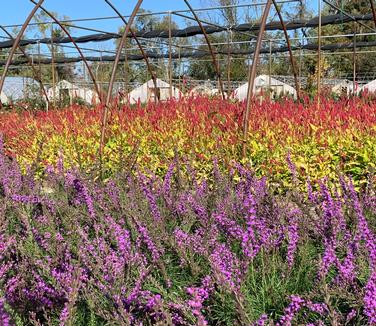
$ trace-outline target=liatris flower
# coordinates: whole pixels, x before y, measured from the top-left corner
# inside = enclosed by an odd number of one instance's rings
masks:
[[[192,308],[192,313],[197,319],[197,325],[202,326],[208,325],[206,320],[202,313],[203,306],[203,302],[209,298],[209,296],[213,289],[212,282],[210,276],[208,276],[203,279],[201,287],[190,287],[186,289],[187,293],[193,298],[187,301],[188,306]]]
[[[364,303],[364,312],[368,319],[370,325],[375,325],[376,323],[376,273],[374,270],[371,275],[365,288]]]
[[[285,313],[283,317],[278,321],[276,325],[279,326],[290,326],[292,325],[292,321],[296,315],[304,305],[305,304],[305,300],[301,298],[302,297],[295,295],[290,296],[291,301],[289,305],[285,310],[284,313]]]
[[[5,299],[1,298],[0,299],[0,325],[5,326],[9,326],[14,324],[11,321],[11,319],[5,308]]]
[[[346,322],[347,324],[355,318],[357,314],[357,311],[354,309],[353,309],[347,314],[346,318]]]
[[[356,272],[355,255],[355,250],[356,244],[352,241],[348,246],[347,250],[347,254],[345,258],[342,263],[338,263],[339,275],[339,277],[343,280],[348,282],[351,283],[353,282],[356,276]]]
[[[217,244],[209,258],[213,269],[218,280],[219,284],[223,284],[227,287],[232,291],[238,291],[240,286],[241,278],[240,263],[234,253],[224,244]]]
[[[156,222],[161,221],[162,219],[161,214],[159,210],[155,196],[150,188],[147,183],[146,177],[140,175],[141,185],[143,192],[149,203],[150,208],[152,216]]]
[[[139,238],[137,239],[138,247],[140,247],[141,243],[144,243],[149,251],[151,252],[152,260],[154,262],[158,261],[160,259],[162,252],[157,247],[151,238],[148,231],[146,227],[138,224],[137,229],[139,233]]]
[[[268,321],[268,316],[265,314],[264,314],[255,322],[254,322],[252,326],[265,326],[267,321]]]
[[[169,167],[164,179],[163,183],[163,187],[162,192],[169,204],[169,205],[173,204],[171,202],[170,194],[171,196],[171,188],[172,178],[176,164],[175,163],[171,163]]]
[[[260,244],[257,241],[254,228],[256,227],[258,218],[256,214],[256,203],[254,199],[252,194],[249,194],[244,205],[248,207],[248,211],[245,217],[246,227],[246,231],[243,232],[242,245],[243,251],[246,256],[252,259],[256,256],[260,248]]]
[[[320,278],[324,278],[327,274],[330,268],[333,264],[337,266],[338,260],[338,259],[336,255],[334,245],[332,241],[325,239],[324,244],[325,249],[324,252],[323,256],[320,263],[319,270],[319,276]]]
[[[288,226],[288,237],[289,243],[288,241],[287,256],[287,261],[290,269],[293,265],[299,237],[298,230],[298,217],[301,213],[299,209],[295,209],[290,212],[288,221],[289,225]]]

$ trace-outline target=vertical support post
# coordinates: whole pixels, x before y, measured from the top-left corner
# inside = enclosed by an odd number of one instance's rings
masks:
[[[181,75],[182,71],[181,66],[181,49],[179,45],[178,49],[178,53],[179,69],[179,90],[181,90]]]
[[[356,82],[356,58],[357,60],[356,53],[356,32],[354,32],[353,41],[353,96],[355,101]]]
[[[228,42],[227,43],[228,48],[227,57],[227,94],[228,98],[230,97],[231,93],[231,86],[230,88],[231,80],[231,53],[230,44],[232,44],[232,30],[230,29],[228,29],[227,38]]]
[[[87,103],[87,99],[86,94],[87,96],[86,89],[86,72],[85,65],[83,62],[83,81],[84,97],[85,103]]]
[[[321,0],[318,0],[318,12],[319,16],[318,35],[318,51],[317,56],[318,61],[317,64],[318,68],[317,75],[317,110],[318,108],[319,110],[321,98],[320,100],[321,88],[321,37],[322,29],[321,31],[322,23],[321,3]]]
[[[168,20],[169,28],[168,26],[169,36],[169,40],[168,44],[169,50],[168,67],[169,66],[168,70],[169,74],[168,73],[169,81],[169,95],[171,99],[173,95],[172,92],[172,36],[171,25],[172,21],[171,16],[171,12],[169,12],[168,15]],[[157,91],[156,89],[155,91]]]
[[[127,47],[126,43],[128,42],[127,38],[125,41],[124,52],[124,60],[125,78],[124,92],[125,102],[128,103],[128,94],[129,78],[128,73],[129,75],[129,63],[127,53]]]
[[[271,88],[271,82],[272,66],[272,43],[270,39],[269,42],[269,74],[268,72],[269,76],[269,92]]]
[[[301,46],[299,52],[299,77],[300,83],[299,83],[301,86],[302,82],[302,61],[303,51],[302,49],[304,45],[304,38],[302,35]]]
[[[248,138],[249,120],[250,109],[253,96],[253,90],[255,78],[257,70],[257,64],[259,56],[261,45],[266,23],[272,3],[272,0],[268,0],[265,7],[261,22],[256,44],[256,47],[254,51],[252,65],[250,65],[248,80],[247,100],[245,113],[243,119],[243,138],[242,153],[244,159],[246,156],[247,142]]]
[[[52,81],[52,85],[53,103],[54,108],[56,105],[56,95],[55,82],[56,84],[55,77],[55,62],[54,64],[55,58],[54,50],[53,31],[53,23],[51,23],[50,31],[51,35],[51,40],[50,38],[51,46],[51,65]]]

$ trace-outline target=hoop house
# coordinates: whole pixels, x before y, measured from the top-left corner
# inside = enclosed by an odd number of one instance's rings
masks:
[[[289,85],[267,75],[260,75],[255,79],[253,92],[257,95],[261,94],[260,93],[269,91],[272,98],[284,95],[290,95],[297,99],[297,93],[295,89]],[[234,98],[238,99],[238,100],[242,101],[247,99],[248,83],[246,83],[237,88],[234,92]]]
[[[155,89],[153,81],[151,80],[136,88],[129,93],[128,97],[131,104],[134,104],[138,102],[145,103],[150,101],[154,101],[156,95],[161,101],[166,100],[170,98],[170,84],[162,80],[156,79],[157,89]],[[183,96],[182,92],[178,88],[171,86],[172,90],[172,98],[178,99]]]

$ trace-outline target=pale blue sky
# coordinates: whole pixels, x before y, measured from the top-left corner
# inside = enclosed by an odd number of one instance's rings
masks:
[[[48,10],[56,12],[61,16],[68,16],[73,19],[112,16],[116,16],[110,7],[102,0],[45,0],[44,5]],[[33,9],[33,4],[28,0],[0,0],[1,5],[0,16],[0,25],[22,24],[28,14]],[[144,0],[142,8],[153,12],[186,9],[188,9],[183,0]],[[76,25],[112,32],[117,32],[123,24],[119,19],[113,19],[111,20],[102,20],[90,22],[77,22]],[[124,15],[129,15],[137,1],[135,0],[111,0]],[[84,45],[93,49],[110,50],[113,46],[113,41],[97,43],[88,43]],[[190,4],[195,8],[209,7],[213,5],[213,0],[190,0]],[[261,15],[262,7],[254,8],[247,12],[253,17]],[[90,34],[94,32],[72,29],[72,35],[77,36]],[[26,37],[36,37],[35,31],[27,30]],[[177,19],[181,26],[186,26],[187,22],[175,17],[175,22]],[[240,18],[240,22],[244,21],[246,13],[244,10]],[[242,4],[249,4],[251,0],[238,0]],[[273,9],[269,19],[276,19],[274,10]],[[289,5],[285,4],[283,9],[288,11]],[[220,12],[214,11],[211,16],[212,17]],[[313,7],[312,1],[306,1]],[[201,17],[207,17],[204,12]],[[221,24],[225,24],[225,22],[217,21]],[[74,50],[71,55],[76,55]],[[265,2],[262,0],[258,0],[257,2]],[[0,31],[1,36],[5,35]]]
[[[73,19],[80,18],[84,18],[108,16],[114,16],[113,10],[102,0],[46,0],[44,6],[49,10],[57,12],[61,15],[66,15]],[[0,0],[1,5],[0,16],[0,24],[4,25],[17,24],[21,24],[32,9],[33,5],[29,0]],[[183,0],[144,0],[142,7],[152,11],[163,11],[183,9],[187,9]],[[108,30],[116,31],[120,24],[119,20],[110,20],[106,21],[100,21],[93,23],[85,23],[85,26],[101,28]],[[111,0],[123,14],[130,14],[137,0]],[[196,8],[204,6],[210,6],[211,0],[190,0],[191,5]],[[249,0],[241,0],[240,3],[249,3]],[[313,2],[309,1],[310,7]]]

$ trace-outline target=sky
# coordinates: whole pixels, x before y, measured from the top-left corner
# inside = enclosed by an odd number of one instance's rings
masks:
[[[61,15],[66,15],[73,19],[109,16],[115,16],[110,7],[102,0],[45,0],[44,5],[48,10],[57,12]],[[28,14],[33,9],[33,4],[28,0],[0,0],[1,5],[0,18],[0,24],[5,25],[20,24],[24,21]],[[187,9],[183,0],[143,0],[142,8],[152,11],[167,11],[172,10]],[[103,28],[108,31],[117,31],[120,21],[118,20],[109,20],[105,21],[98,21],[94,23],[85,23],[85,26]],[[130,14],[137,0],[111,0],[123,14]],[[190,4],[195,8],[199,8],[205,6],[210,7],[211,0],[190,0]],[[240,0],[240,3],[249,3],[251,0]],[[313,1],[308,1],[311,7]]]
[[[109,16],[114,16],[112,9],[102,0],[45,0],[44,6],[49,10],[57,12],[61,15],[66,15],[73,19]],[[24,21],[28,14],[33,9],[33,4],[28,0],[0,0],[1,4],[0,19],[0,23],[3,25],[20,24]],[[187,9],[183,0],[144,0],[142,7],[152,11],[165,11],[183,9]],[[112,0],[112,3],[124,14],[130,14],[136,2],[135,0]],[[116,31],[119,24],[119,20],[109,20],[107,21],[96,22],[94,26],[108,30]],[[191,5],[195,8],[202,6],[202,0],[190,0]],[[89,22],[84,24],[89,26]]]
[[[45,0],[43,6],[50,11],[57,12],[60,17],[67,16],[72,19],[76,19],[111,16],[117,16],[107,4],[102,0]],[[17,24],[22,24],[34,6],[29,0],[0,0],[1,5],[0,16],[0,25],[7,26]],[[183,0],[144,0],[141,8],[155,12],[188,9]],[[89,22],[78,22],[73,24],[110,32],[118,32],[119,28],[123,25],[119,18],[109,20],[101,20]],[[129,15],[132,11],[137,1],[135,0],[110,0],[123,15]],[[114,41],[94,43],[87,44],[91,49],[98,50],[112,50],[114,46]],[[188,0],[193,8],[213,7],[214,0]],[[71,33],[74,36],[80,36],[95,33],[72,28]],[[28,38],[33,38],[37,37],[37,31],[28,29],[26,34]],[[187,22],[174,16],[181,27],[187,26]],[[260,16],[262,11],[261,6],[256,9],[249,10],[259,10],[250,16]],[[242,4],[249,4],[252,0],[238,0]],[[75,56],[76,52],[73,49],[72,52],[66,52],[67,55]],[[271,13],[270,20],[274,18],[276,13]],[[240,18],[240,22],[244,22],[245,16]],[[265,0],[258,0],[254,2],[265,2]],[[219,11],[214,11],[211,15],[215,15]],[[0,36],[4,36],[4,32],[0,32]],[[306,0],[312,5],[312,1]],[[9,31],[13,29],[9,27]],[[246,11],[243,11],[244,16]],[[87,54],[90,54],[90,49]],[[205,18],[206,16],[199,16]]]

